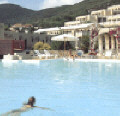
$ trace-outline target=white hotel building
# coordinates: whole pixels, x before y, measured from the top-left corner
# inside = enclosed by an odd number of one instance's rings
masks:
[[[40,30],[35,31],[35,33],[42,33],[44,32],[50,35],[68,34],[71,34],[79,38],[82,38],[82,36],[87,34],[91,32],[94,28],[97,28],[98,30],[98,34],[97,38],[98,42],[98,54],[99,56],[103,56],[108,53],[106,52],[111,52],[111,55],[118,55],[120,54],[120,5],[114,5],[107,8],[108,9],[103,9],[95,11],[92,11],[89,15],[81,16],[76,17],[76,20],[74,21],[66,22],[64,23],[64,27],[43,29],[38,29]],[[119,31],[117,31],[118,29]],[[91,36],[90,37],[91,39]]]

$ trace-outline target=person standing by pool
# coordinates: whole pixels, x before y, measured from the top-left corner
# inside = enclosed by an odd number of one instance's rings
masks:
[[[73,50],[69,49],[69,58],[68,59],[72,58],[74,61],[74,55],[72,55],[72,51]]]

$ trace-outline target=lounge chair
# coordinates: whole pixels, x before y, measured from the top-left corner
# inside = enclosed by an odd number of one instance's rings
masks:
[[[83,55],[83,51],[81,50],[77,50],[77,54],[78,56],[82,56]]]
[[[82,57],[84,52],[82,51],[84,50],[77,50],[76,52],[75,59],[76,57],[81,58]]]
[[[57,58],[59,56],[56,54],[49,54],[51,53],[47,50],[44,50],[44,52],[46,56],[46,58],[49,58],[53,57]]]
[[[111,50],[107,50],[105,53],[105,56],[111,56],[112,55],[112,51]]]
[[[35,56],[39,56],[40,59],[45,58],[47,56],[44,54],[42,54],[38,51],[40,50],[34,50],[34,54]]]

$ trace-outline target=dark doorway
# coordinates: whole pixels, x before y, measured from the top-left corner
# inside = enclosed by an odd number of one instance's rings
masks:
[[[3,55],[0,55],[0,59],[3,59]]]
[[[25,40],[25,49],[27,49],[27,40]]]
[[[109,37],[109,49],[111,49],[111,37]]]

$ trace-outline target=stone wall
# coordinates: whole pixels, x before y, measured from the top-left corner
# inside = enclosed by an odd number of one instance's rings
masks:
[[[2,23],[0,23],[0,39],[4,39],[4,24]]]
[[[51,44],[51,36],[50,35],[42,34],[37,34],[31,33],[25,34],[27,33],[22,33],[10,31],[5,31],[4,38],[6,40],[25,40],[25,47],[26,45],[25,49],[30,49],[30,51],[33,47],[33,46],[35,43],[40,41],[43,42]]]

